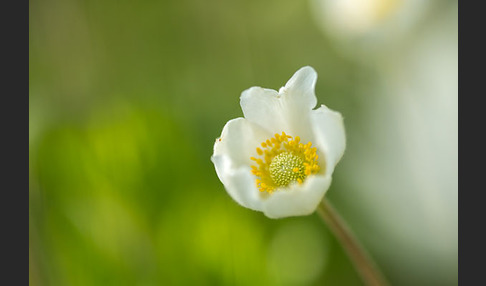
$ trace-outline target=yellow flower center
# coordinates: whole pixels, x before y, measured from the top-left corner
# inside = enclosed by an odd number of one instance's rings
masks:
[[[305,167],[302,158],[293,154],[289,152],[283,152],[273,158],[269,166],[270,176],[276,185],[281,186],[286,186],[293,181],[302,180],[306,177],[304,173]]]
[[[256,184],[260,191],[271,193],[278,188],[285,187],[292,183],[297,183],[302,184],[309,175],[317,173],[320,169],[318,162],[317,148],[313,147],[311,141],[306,144],[300,143],[300,137],[297,136],[294,138],[282,132],[282,134],[275,134],[275,136],[261,143],[262,148],[258,147],[255,149],[260,158],[251,157],[250,159],[256,162],[256,166],[252,166],[252,173],[257,177]]]

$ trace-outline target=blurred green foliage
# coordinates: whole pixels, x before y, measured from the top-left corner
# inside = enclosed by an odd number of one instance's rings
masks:
[[[324,36],[312,19],[308,3],[304,1],[278,0],[263,1],[185,0],[158,1],[30,0],[29,5],[29,125],[29,158],[30,190],[29,194],[30,285],[363,285],[340,247],[316,215],[271,221],[262,214],[240,207],[226,193],[210,161],[214,141],[228,120],[242,115],[239,105],[239,95],[251,85],[279,89],[297,69],[305,65],[312,65],[319,74],[316,89],[318,102],[340,111],[346,119],[348,138],[359,138],[352,130],[359,130],[360,98],[356,91],[376,76],[374,70],[341,55],[329,39]],[[344,177],[336,176],[329,193],[338,192]]]
[[[308,7],[304,2],[285,1],[88,1],[32,0],[30,4],[30,202],[30,285],[281,285],[294,284],[317,285],[322,281],[349,281],[350,285],[360,285],[360,281],[340,249],[316,216],[271,221],[261,214],[242,208],[232,201],[217,178],[210,158],[214,141],[227,120],[242,115],[239,105],[239,95],[245,89],[255,85],[278,89],[301,66],[310,64],[319,71],[318,96],[332,107],[343,109],[348,103],[352,87],[341,84],[345,79],[354,76],[353,64],[337,57],[310,19]],[[303,233],[284,232],[292,222],[303,229]],[[288,245],[289,251],[274,249],[276,231],[281,245]]]
[[[277,221],[269,220],[261,214],[241,208],[226,195],[205,155],[198,154],[194,145],[201,144],[197,136],[190,130],[186,130],[158,107],[119,103],[96,109],[83,122],[59,122],[44,132],[38,142],[31,145],[30,237],[31,285],[266,285],[280,285],[279,277],[290,272],[279,273],[278,268],[281,260],[290,265],[290,270],[296,267],[313,268],[317,248],[318,260],[328,256],[330,249],[325,249],[327,233],[317,218],[297,218]],[[285,257],[285,249],[271,252],[273,233],[295,221],[305,224],[302,234],[291,232],[293,242],[286,246],[298,257]],[[352,271],[346,261],[345,271]],[[321,273],[322,268],[309,274]]]

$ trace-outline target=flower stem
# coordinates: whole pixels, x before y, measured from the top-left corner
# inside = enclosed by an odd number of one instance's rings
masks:
[[[342,246],[348,255],[365,284],[369,286],[384,286],[389,285],[369,255],[356,238],[349,227],[332,206],[329,201],[324,198],[319,205],[317,212],[328,226]]]

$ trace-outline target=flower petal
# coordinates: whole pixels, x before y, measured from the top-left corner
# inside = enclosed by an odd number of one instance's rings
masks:
[[[317,75],[313,68],[307,66],[302,68],[295,73],[285,86],[281,88],[279,92],[271,89],[267,89],[259,87],[253,87],[248,89],[243,92],[240,98],[240,104],[246,119],[259,125],[268,130],[271,134],[285,132],[293,136],[299,136],[305,140],[311,140],[312,134],[307,126],[310,125],[309,112],[316,104],[317,100],[314,93],[315,84]]]
[[[259,126],[243,118],[237,118],[229,121],[226,124],[223,128],[221,135],[215,142],[213,156],[221,155],[225,155],[230,158],[231,166],[233,169],[244,165],[249,166],[255,163],[249,158],[257,156],[256,147],[259,147],[261,142],[263,142],[272,136]]]
[[[317,103],[317,99],[315,95],[315,87],[317,79],[317,73],[313,68],[309,66],[305,66],[298,70],[291,78],[286,84],[286,85],[279,90],[279,94],[282,96],[286,96],[290,103],[304,107],[308,110],[313,109]]]
[[[252,87],[242,92],[240,99],[240,104],[245,118],[252,122],[261,126],[271,133],[278,133],[286,129],[288,129],[283,105],[280,97],[277,91],[271,89],[267,89],[259,87]]]
[[[260,192],[257,188],[255,182],[255,176],[251,172],[249,167],[241,167],[237,169],[227,169],[224,174],[225,180],[224,185],[227,192],[237,203],[244,207],[254,210],[258,211],[262,211],[262,205],[264,197],[268,196],[268,194]],[[221,158],[216,157],[213,161],[217,166]]]
[[[255,177],[251,172],[250,166],[255,163],[250,158],[257,155],[256,150],[260,143],[266,140],[270,135],[260,127],[243,118],[237,118],[227,122],[223,129],[221,136],[215,142],[213,155],[211,159],[215,166],[216,172],[229,195],[242,206],[256,210],[260,210],[261,199],[261,195],[255,184]]]
[[[311,110],[311,125],[318,148],[324,153],[326,162],[326,173],[332,173],[336,164],[339,162],[344,153],[346,142],[345,132],[342,115],[338,112],[334,111],[322,104],[321,107],[316,110]]]
[[[270,218],[280,218],[294,216],[308,215],[314,212],[327,191],[328,190],[332,180],[331,176],[329,174],[324,176],[309,176],[302,185],[295,184],[286,189],[275,191],[262,203],[263,211],[266,216]]]

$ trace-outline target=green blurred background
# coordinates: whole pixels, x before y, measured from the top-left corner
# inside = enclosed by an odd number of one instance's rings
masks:
[[[29,6],[29,265],[30,285],[363,285],[343,251],[317,215],[273,220],[238,205],[227,195],[210,161],[214,141],[228,120],[242,115],[239,103],[240,92],[252,86],[279,89],[301,66],[310,65],[318,72],[316,91],[318,102],[341,112],[344,116],[348,142],[347,151],[335,171],[333,183],[327,195],[355,230],[393,285],[457,285],[457,179],[429,197],[431,182],[408,188],[410,180],[399,153],[413,159],[398,142],[410,147],[425,145],[411,141],[440,127],[448,142],[457,138],[456,98],[457,26],[457,1],[429,1],[404,9],[398,0],[392,13],[363,32],[330,32],[326,16],[318,11],[322,1],[257,0],[207,1],[187,0],[155,1],[31,0]],[[410,169],[435,173],[432,183],[457,176],[456,169],[437,169],[444,164],[455,166],[456,145],[438,145],[428,140],[440,154]],[[400,109],[411,97],[411,119],[427,114],[453,121],[419,121],[418,125],[427,128],[417,134],[413,119],[401,121],[391,107]],[[444,54],[435,63],[422,60],[421,53]],[[416,190],[419,195],[407,196],[393,185]],[[405,89],[420,81],[410,94],[426,94],[414,100]],[[417,57],[421,65],[404,68],[404,64]],[[416,223],[428,215],[434,226]],[[403,126],[406,136],[395,135],[396,126]],[[445,215],[447,220],[439,222],[433,218]],[[437,248],[437,238],[446,241]],[[449,99],[446,107],[439,105]],[[394,208],[392,204],[409,207]]]

